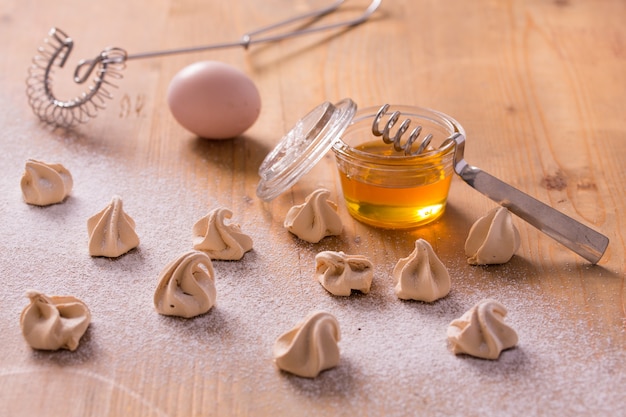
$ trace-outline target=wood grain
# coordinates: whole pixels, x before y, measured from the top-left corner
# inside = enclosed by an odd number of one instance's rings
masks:
[[[467,129],[466,160],[610,237],[610,246],[598,266],[591,266],[520,220],[521,248],[508,266],[468,269],[460,255],[470,224],[494,205],[455,177],[446,214],[438,223],[413,231],[397,232],[374,229],[352,220],[341,202],[339,208],[345,227],[343,238],[321,246],[327,249],[337,243],[344,252],[369,252],[375,264],[388,267],[411,251],[414,240],[420,236],[432,242],[439,256],[467,274],[456,290],[460,297],[496,293],[498,284],[553,301],[564,322],[574,323],[587,333],[589,345],[558,347],[571,350],[567,360],[597,360],[612,379],[623,384],[626,373],[626,281],[626,125],[624,119],[626,84],[626,3],[621,0],[475,0],[388,0],[366,25],[339,32],[323,33],[243,50],[231,49],[130,61],[114,97],[96,119],[71,131],[53,130],[38,123],[24,97],[26,69],[48,29],[56,24],[77,40],[73,58],[92,56],[108,44],[124,47],[131,53],[235,40],[248,30],[323,4],[316,0],[231,0],[109,0],[105,2],[0,0],[0,113],[0,142],[12,151],[21,142],[34,153],[38,150],[100,157],[140,179],[159,181],[177,177],[187,195],[208,207],[217,202],[232,209],[240,223],[254,222],[282,262],[276,265],[276,275],[308,276],[315,247],[294,244],[281,225],[288,208],[320,185],[342,196],[331,154],[289,191],[271,203],[260,202],[255,195],[259,165],[278,140],[302,115],[321,102],[351,97],[362,107],[393,103],[430,107],[451,115]],[[129,340],[124,339],[116,350],[99,345],[98,332],[102,322],[89,330],[83,342],[94,356],[40,356],[25,347],[17,325],[15,308],[0,316],[4,341],[0,349],[0,415],[198,416],[396,414],[393,402],[404,401],[425,415],[445,415],[450,393],[443,386],[416,400],[413,387],[378,387],[390,400],[351,402],[371,383],[358,378],[330,379],[307,392],[305,383],[291,380],[286,389],[279,376],[268,386],[259,386],[252,358],[240,357],[213,374],[200,353],[184,365],[185,376],[176,375],[164,352],[153,349],[128,358]],[[164,102],[169,81],[181,67],[202,59],[222,60],[247,72],[259,87],[264,105],[259,120],[241,137],[225,141],[199,140],[175,123]],[[16,270],[27,270],[26,265],[15,266],[11,253],[25,248],[13,234],[0,242],[0,274],[9,287],[1,293],[3,304],[23,305]],[[527,404],[527,413],[541,415],[537,407],[556,412],[569,397],[556,386],[552,392],[536,392],[537,404]],[[608,391],[609,402],[602,411],[615,416],[626,413],[623,385]],[[532,384],[519,375],[510,375],[510,396]],[[11,194],[0,197],[0,221],[8,222]],[[347,1],[345,16],[355,15],[367,1]],[[599,372],[592,372],[589,380],[570,382],[593,391]],[[3,155],[5,166],[20,165],[24,153]],[[4,172],[4,189],[15,189],[17,173]],[[486,401],[492,415],[506,398]],[[234,338],[223,341],[224,349],[238,352]],[[580,415],[600,415],[583,404],[578,409]],[[284,289],[288,297],[298,297],[304,288]],[[259,366],[270,369],[273,365],[269,356]],[[458,414],[479,415],[481,410],[471,409]],[[43,392],[29,390],[34,379]],[[524,414],[522,410],[508,410],[510,415]],[[489,399],[488,388],[477,391]]]

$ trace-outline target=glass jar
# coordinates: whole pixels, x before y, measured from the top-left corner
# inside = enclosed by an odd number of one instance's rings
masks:
[[[408,106],[391,106],[377,126],[382,130],[389,119],[389,114],[397,111],[401,113],[397,126],[405,120],[410,120],[409,128],[402,137],[400,144],[404,144],[414,128],[421,125],[422,131],[408,153],[419,147],[422,138],[432,133],[432,145],[417,155],[405,154],[404,150],[395,150],[393,144],[385,143],[382,138],[373,134],[372,128],[379,109],[368,108],[357,111],[355,103],[348,98],[335,104],[323,103],[301,119],[266,158],[259,170],[261,180],[256,194],[264,200],[269,201],[288,189],[320,160],[330,149],[334,150],[342,189],[349,213],[358,220],[377,227],[399,229],[413,228],[434,221],[444,213],[452,176],[455,145],[453,140],[445,140],[455,133],[464,134],[463,128],[455,120],[444,114],[430,109]],[[399,127],[392,127],[388,134],[393,137]]]
[[[409,128],[402,137],[401,144],[405,144],[414,127],[421,126],[423,130],[409,151],[414,151],[428,134],[433,134],[431,143],[438,147],[430,146],[424,151],[416,155],[407,155],[404,150],[395,150],[394,145],[385,143],[381,137],[372,135],[372,127],[379,108],[370,108],[359,110],[342,136],[333,146],[345,201],[351,215],[362,222],[378,227],[399,229],[416,227],[434,221],[443,214],[453,174],[453,165],[455,145],[453,141],[445,141],[454,133],[464,133],[462,127],[447,115],[428,109],[405,106],[390,106],[387,115],[399,110],[401,115],[396,127],[405,120],[411,120]],[[379,124],[382,131],[388,116],[384,116]],[[396,128],[390,130],[392,138]]]

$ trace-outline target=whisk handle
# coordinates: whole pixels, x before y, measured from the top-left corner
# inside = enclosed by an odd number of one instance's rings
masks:
[[[544,233],[578,254],[593,264],[597,263],[603,255],[610,240],[605,236],[532,197],[474,166],[465,165],[458,174],[469,185],[499,204],[507,208],[513,213]]]

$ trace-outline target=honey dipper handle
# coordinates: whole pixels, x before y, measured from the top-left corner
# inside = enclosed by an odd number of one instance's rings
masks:
[[[456,142],[457,146],[455,157],[455,171],[467,184],[509,210],[536,228],[595,265],[602,257],[610,240],[605,236],[551,207],[530,196],[476,167],[470,165],[463,159],[464,139],[463,135],[456,135],[451,138]]]

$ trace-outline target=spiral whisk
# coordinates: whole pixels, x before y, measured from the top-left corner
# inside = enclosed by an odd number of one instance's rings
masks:
[[[247,33],[237,41],[168,50],[139,53],[130,55],[123,49],[115,47],[106,48],[99,55],[92,59],[80,61],[74,72],[74,81],[80,85],[92,79],[86,91],[73,98],[65,100],[57,98],[53,89],[53,76],[55,68],[63,68],[73,48],[73,40],[60,30],[56,28],[51,29],[28,71],[26,92],[30,106],[39,119],[48,124],[67,127],[80,123],[84,123],[95,117],[99,110],[106,108],[106,100],[114,98],[110,90],[116,87],[115,81],[120,80],[127,60],[201,51],[239,46],[246,49],[253,44],[276,41],[292,37],[334,29],[357,26],[365,22],[381,6],[382,0],[373,0],[361,15],[351,19],[319,26],[307,27],[321,18],[337,10],[345,0],[337,0],[331,5],[284,20]],[[291,30],[284,29],[303,21],[301,29]],[[276,33],[281,28],[286,31]]]
[[[74,75],[74,82],[83,83],[89,79],[90,74],[94,74],[91,82],[86,91],[75,97],[65,100],[57,98],[53,89],[54,83],[53,73],[55,67],[63,68],[73,48],[73,40],[58,28],[52,28],[33,60],[28,72],[26,93],[31,107],[40,120],[46,123],[67,126],[86,122],[92,118],[96,117],[98,111],[105,108],[106,100],[114,97],[109,89],[117,87],[114,81],[122,78],[122,71],[125,67],[126,53],[122,48],[108,48],[103,50],[97,58],[91,64],[89,70],[86,74],[80,74],[78,67]]]
[[[417,146],[417,150],[413,150],[415,144],[422,132],[422,126],[416,126],[410,133],[406,141],[402,142],[403,137],[410,127],[411,119],[406,119],[402,122],[393,136],[391,136],[391,131],[400,119],[401,111],[394,111],[386,122],[381,132],[380,125],[383,116],[388,112],[390,105],[386,104],[380,108],[375,117],[372,124],[372,134],[378,137],[382,137],[383,142],[387,144],[393,144],[394,151],[403,152],[407,156],[415,156],[427,150],[433,137],[430,133],[423,137]]]

